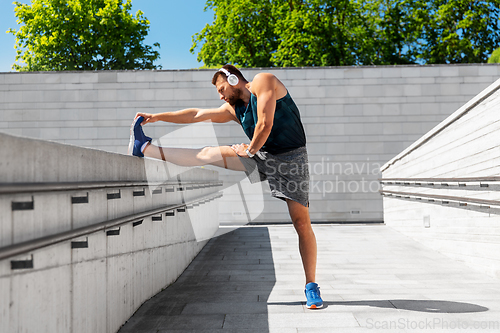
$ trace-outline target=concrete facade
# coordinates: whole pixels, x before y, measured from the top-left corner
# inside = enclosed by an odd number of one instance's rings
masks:
[[[446,181],[445,186],[427,186],[423,188],[406,186],[402,183],[384,186],[384,190],[427,195],[435,195],[459,197],[460,201],[446,198],[429,201],[425,200],[413,201],[403,200],[393,197],[384,197],[384,220],[387,225],[450,257],[463,262],[491,276],[500,277],[500,226],[498,180],[475,181]],[[500,105],[500,81],[499,79],[457,111],[383,166],[383,178],[426,178],[433,179],[446,178],[497,177],[500,173],[500,146],[498,109]],[[467,199],[482,199],[490,202],[473,204],[467,203]]]
[[[167,163],[52,142],[0,134],[0,155],[0,253],[12,246],[84,227],[94,226],[111,220],[200,199],[197,204],[163,214],[148,215],[113,228],[108,228],[0,260],[0,332],[116,332],[143,302],[174,282],[218,229],[218,202],[207,197],[216,197],[221,185],[216,171],[197,168],[183,168]],[[25,186],[61,185],[68,184],[101,184],[95,188],[48,191],[35,191],[9,192],[8,187],[20,190]],[[32,262],[32,268],[15,269],[14,262],[27,260]],[[115,186],[105,185],[112,181],[124,184],[131,182],[144,184]],[[87,243],[84,247],[74,247],[74,242]],[[30,203],[22,208],[16,208],[24,203]]]
[[[244,69],[243,73],[250,81],[259,71],[267,71],[276,75],[287,87],[300,109],[308,140],[308,148],[311,167],[311,218],[315,221],[382,221],[382,200],[378,193],[379,167],[413,142],[497,79],[500,67],[496,65],[467,65],[355,67]],[[186,71],[132,71],[45,73],[0,73],[0,132],[45,139],[121,153],[126,153],[130,124],[136,112],[143,111],[153,113],[171,111],[189,107],[207,108],[221,106],[218,95],[210,82],[214,70],[190,70]],[[245,223],[253,217],[258,221],[289,221],[289,215],[282,201],[269,197],[267,185],[247,191],[243,176],[233,172],[223,171],[220,177],[228,184],[236,184],[227,189],[220,205],[220,220],[235,223]],[[216,144],[226,145],[248,141],[238,124],[201,124],[186,126],[156,123],[145,127],[146,133],[156,139],[168,134],[161,144],[180,147],[197,147]]]

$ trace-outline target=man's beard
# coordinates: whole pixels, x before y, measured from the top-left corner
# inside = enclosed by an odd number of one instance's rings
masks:
[[[242,93],[241,89],[237,88],[233,88],[233,94],[227,98],[229,104],[233,106],[235,106],[238,101],[241,100],[241,93]]]

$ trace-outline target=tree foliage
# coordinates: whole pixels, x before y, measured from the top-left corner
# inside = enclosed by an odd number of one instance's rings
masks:
[[[214,22],[193,36],[192,53],[198,51],[198,60],[209,66],[224,63],[233,63],[243,67],[296,66],[381,65],[424,63],[460,63],[485,62],[492,51],[500,45],[499,0],[254,0],[208,0],[205,10],[214,10]]]
[[[286,67],[293,66],[311,66],[346,65],[358,62],[364,55],[356,52],[357,45],[356,40],[366,36],[365,23],[359,9],[359,4],[347,0],[331,1],[320,1],[316,0],[307,2],[297,1],[284,2],[278,6],[275,12],[280,19],[276,24],[274,30],[280,40],[278,47],[272,58],[275,64]]]
[[[488,63],[500,63],[500,48],[498,48],[494,51],[493,51],[489,59],[488,58]]]
[[[159,59],[159,52],[151,46],[143,45],[143,41],[148,32],[150,23],[140,10],[135,16],[129,13],[132,7],[131,0],[124,1],[120,0],[32,0],[31,5],[14,2],[16,6],[15,11],[18,24],[24,24],[18,30],[10,29],[7,33],[15,34],[17,51],[16,62],[12,68],[21,71],[99,70],[112,69],[154,69],[158,67],[153,64],[155,60]],[[156,43],[152,45],[159,48],[160,44]]]
[[[471,0],[436,0],[432,1],[418,0],[415,4],[416,9],[414,13],[418,23],[416,30],[419,36],[419,42],[414,55],[429,64],[452,63],[479,63],[486,62],[490,53],[499,46],[500,38],[500,18],[499,14],[500,4],[498,0],[475,1]]]
[[[274,32],[273,7],[268,0],[240,0],[236,1],[218,0],[208,0],[206,9],[213,9],[216,13],[213,24],[207,24],[204,29],[193,37],[194,44],[191,49],[192,53],[197,45],[203,44],[197,59],[202,59],[207,66],[232,62],[244,67],[260,67],[273,65],[269,56],[277,48],[278,42]]]

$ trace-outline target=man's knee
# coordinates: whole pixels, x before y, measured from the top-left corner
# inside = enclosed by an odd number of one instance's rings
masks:
[[[203,147],[197,155],[198,159],[206,164],[208,164],[213,163],[218,161],[222,161],[222,156],[218,147]]]
[[[311,224],[309,218],[306,216],[296,216],[291,219],[296,230],[299,234],[307,232],[311,229]]]

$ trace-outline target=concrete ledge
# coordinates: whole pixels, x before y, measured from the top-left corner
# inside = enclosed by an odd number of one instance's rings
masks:
[[[32,240],[70,233],[74,230],[90,230],[72,239],[64,238],[59,242],[0,261],[0,332],[116,332],[143,302],[176,280],[197,254],[218,229],[218,202],[208,198],[218,196],[218,172],[200,168],[185,168],[162,162],[52,142],[0,134],[1,145],[0,150],[0,187],[9,188],[0,197],[0,249]],[[123,216],[125,224],[101,228],[106,221],[119,221]],[[52,184],[45,192],[40,187],[45,183]],[[167,212],[162,207],[178,207]],[[20,193],[15,192],[16,183],[20,186]],[[196,204],[184,206],[197,198]],[[128,221],[127,216],[141,217]],[[54,190],[58,182],[63,189]],[[101,181],[104,186],[96,186]]]
[[[164,182],[170,179],[176,179],[178,175],[186,179],[194,180],[217,179],[218,173],[214,171],[183,167],[161,161],[128,156],[121,154],[44,140],[22,137],[0,133],[0,140],[2,144],[0,151],[2,157],[0,161],[0,183],[24,183],[57,182],[113,181],[137,181],[141,180],[153,182]]]

